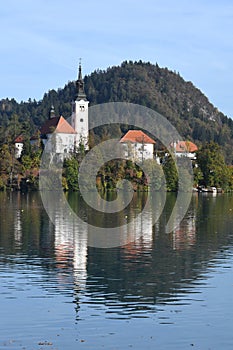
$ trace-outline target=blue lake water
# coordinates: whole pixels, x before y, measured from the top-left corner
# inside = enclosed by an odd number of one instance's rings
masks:
[[[218,196],[194,194],[188,211],[182,222],[170,233],[164,233],[164,224],[175,201],[175,195],[168,193],[165,207],[159,220],[153,225],[153,209],[148,207],[140,227],[141,232],[137,238],[120,247],[102,248],[93,247],[88,244],[88,233],[82,225],[73,228],[71,223],[57,205],[55,224],[51,223],[41,201],[39,193],[20,194],[16,193],[0,193],[0,349],[133,349],[217,349],[233,349],[233,196],[225,194]],[[83,208],[80,196],[74,193],[67,195],[67,201],[80,212]],[[135,207],[129,206],[128,215],[122,214],[124,218],[135,214],[145,199],[139,193],[134,200]],[[88,214],[84,211],[82,215],[87,218]]]

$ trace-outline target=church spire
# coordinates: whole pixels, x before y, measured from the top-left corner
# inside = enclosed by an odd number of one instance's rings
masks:
[[[78,80],[82,80],[82,70],[81,63],[81,59],[80,57],[79,65],[79,69]]]
[[[78,80],[76,81],[76,85],[77,93],[76,100],[85,100],[86,102],[86,95],[84,89],[84,82],[82,76],[82,71],[81,62],[81,58],[79,64]]]

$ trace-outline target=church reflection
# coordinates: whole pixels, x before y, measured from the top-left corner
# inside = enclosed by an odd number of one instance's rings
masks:
[[[74,297],[76,301],[78,310],[81,302],[80,295],[84,291],[89,293],[91,303],[92,298],[101,300],[106,304],[108,300],[112,300],[112,294],[122,303],[127,295],[126,310],[131,301],[130,296],[136,295],[140,299],[146,297],[153,308],[155,304],[160,303],[175,293],[181,281],[187,278],[196,280],[201,270],[193,269],[193,262],[196,251],[195,245],[197,241],[196,234],[196,199],[194,199],[184,220],[169,234],[164,233],[164,225],[162,221],[153,225],[153,215],[159,215],[153,211],[150,206],[139,220],[129,220],[135,217],[135,213],[141,211],[147,198],[134,197],[134,203],[127,210],[127,218],[130,224],[125,227],[124,235],[130,239],[127,244],[120,247],[114,247],[106,249],[89,246],[88,229],[88,224],[78,225],[68,217],[64,217],[58,208],[55,225],[54,247],[56,260],[61,270],[72,260],[72,270],[74,287]],[[92,214],[89,207],[86,211],[81,199],[76,202],[73,198],[73,209],[82,212],[82,217],[86,218]],[[96,224],[106,222],[103,214],[99,214],[98,218],[94,218]],[[125,211],[115,220],[119,223],[125,222]],[[164,208],[168,216],[171,208]],[[181,251],[181,255],[175,255],[176,250]],[[190,250],[190,255],[185,254],[186,250]]]
[[[14,217],[14,238],[15,244],[16,246],[20,246],[22,243],[22,222],[21,213],[20,209],[16,209]]]
[[[85,223],[79,226],[75,225],[75,222],[71,220],[69,216],[64,216],[62,211],[57,208],[57,212],[55,217],[54,228],[54,246],[55,258],[60,271],[61,271],[61,276],[63,276],[63,269],[66,269],[70,264],[72,268],[73,278],[74,284],[78,290],[85,288],[87,273],[88,236],[87,229]]]
[[[47,280],[53,276],[58,293],[72,292],[77,311],[83,303],[92,305],[93,301],[104,305],[108,308],[111,303],[121,305],[126,311],[147,308],[152,309],[157,305],[168,302],[182,294],[188,293],[203,276],[217,254],[227,254],[228,248],[233,245],[232,229],[233,219],[232,215],[233,199],[222,196],[213,198],[208,196],[194,195],[187,213],[182,222],[170,233],[166,234],[164,229],[175,202],[175,196],[171,194],[167,195],[165,206],[160,217],[160,206],[162,202],[158,196],[157,201],[160,205],[144,207],[148,198],[146,194],[136,194],[131,204],[117,215],[107,218],[104,213],[98,212],[96,217],[89,207],[85,207],[82,198],[76,193],[67,195],[67,199],[73,211],[81,216],[83,220],[77,221],[56,202],[53,225],[45,212],[37,194],[30,194],[23,196],[19,194],[10,199],[3,197],[2,203],[8,202],[7,206],[1,206],[1,220],[0,243],[1,252],[11,256],[19,254],[32,259],[24,262],[30,264],[34,257],[38,257],[36,264],[40,263],[44,273],[43,287],[47,288]],[[121,241],[126,244],[105,249],[90,244],[90,232],[87,223],[91,217],[96,226],[105,224],[111,234],[113,225],[128,223],[122,226],[120,238],[127,237]],[[144,216],[137,216],[145,207]]]
[[[86,282],[88,276],[87,272],[91,265],[87,264],[91,259],[89,256],[89,250],[98,248],[91,248],[89,244],[93,244],[93,240],[88,236],[92,233],[86,222],[72,220],[72,216],[64,215],[62,207],[56,206],[56,212],[54,222],[54,254],[57,265],[63,274],[62,270],[68,267],[72,263],[72,271],[75,291],[79,291],[85,288]],[[151,249],[153,240],[153,228],[151,212],[149,210],[139,219],[135,218],[135,208],[131,205],[127,210],[127,216],[125,211],[110,216],[99,211],[97,215],[93,215],[93,211],[84,204],[82,199],[75,200],[72,197],[70,201],[73,210],[78,212],[83,220],[92,218],[92,223],[96,225],[101,225],[105,224],[110,235],[112,228],[107,225],[122,225],[120,232],[120,239],[128,244],[123,245],[123,249],[130,249],[131,245],[141,249]],[[134,199],[138,203],[134,203],[139,213],[144,205],[142,200]],[[129,220],[127,227],[123,225]],[[105,251],[100,248],[100,251]],[[121,248],[117,246],[116,249]]]

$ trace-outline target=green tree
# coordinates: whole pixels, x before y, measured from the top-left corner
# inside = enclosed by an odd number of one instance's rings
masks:
[[[210,186],[220,187],[224,189],[228,188],[230,180],[230,173],[229,169],[226,164],[221,150],[219,145],[213,142],[205,143],[197,152],[197,163],[203,175],[203,179],[200,183],[207,187]]]
[[[196,187],[202,182],[203,178],[203,174],[200,168],[201,167],[195,166],[193,170],[194,182],[194,186]]]
[[[72,156],[72,157],[65,159],[64,164],[64,170],[63,175],[65,179],[63,179],[63,183],[65,183],[69,190],[76,191],[79,189],[78,178],[78,162],[75,157]],[[66,182],[65,180],[66,178]]]
[[[162,166],[158,164],[155,160],[147,159],[145,159],[143,165],[143,169],[146,173],[147,178],[147,182],[151,190],[160,190],[163,183],[163,173]]]
[[[13,165],[13,158],[12,153],[9,146],[6,144],[5,144],[1,146],[0,151],[1,162],[0,163],[0,169],[1,173],[10,173],[11,169]]]
[[[163,166],[163,170],[165,175],[166,181],[166,185],[167,191],[177,191],[178,187],[178,174],[176,166],[174,160],[171,155],[170,155],[165,158]]]
[[[2,185],[3,183],[5,187],[9,186],[10,187],[15,184],[18,177],[18,175],[21,171],[21,166],[17,159],[15,158],[13,145],[12,145],[5,144],[0,147],[0,174]]]

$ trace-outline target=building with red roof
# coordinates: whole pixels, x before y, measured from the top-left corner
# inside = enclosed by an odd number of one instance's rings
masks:
[[[23,150],[24,143],[24,139],[23,135],[19,135],[19,136],[15,138],[14,142],[15,146],[15,156],[17,159],[20,158]]]
[[[55,133],[74,134],[76,133],[73,127],[65,120],[63,116],[59,116],[61,117],[53,117],[45,122],[42,126],[40,130],[41,135],[46,135],[50,134],[54,132]]]
[[[174,149],[174,154],[175,152],[176,156],[185,156],[191,159],[196,159],[196,153],[195,153],[198,149],[198,147],[193,142],[189,141],[177,141],[172,144],[172,148]]]
[[[154,157],[154,146],[156,142],[154,140],[141,130],[130,130],[120,139],[120,143],[124,145],[125,152],[124,157],[125,155],[125,158],[134,160],[142,161],[145,159],[153,159]]]
[[[43,124],[40,130],[40,133],[43,144],[46,146],[46,151],[60,154],[65,153],[69,153],[74,151],[76,132],[72,126],[65,120],[63,116],[57,117],[55,115],[53,106],[50,113],[50,118]]]
[[[81,64],[80,62],[79,66],[78,79],[76,82],[76,99],[72,103],[72,107],[71,124],[61,116],[59,117],[55,115],[54,107],[52,106],[49,119],[43,124],[40,130],[41,139],[46,147],[46,152],[58,153],[59,154],[68,153],[73,152],[81,143],[88,150],[88,136],[89,132],[88,113],[88,103],[84,90],[84,82],[82,77]],[[30,141],[33,143],[33,139]]]
[[[155,144],[155,141],[142,131],[140,130],[130,130],[121,138],[120,142],[123,143],[127,142],[145,144]]]

